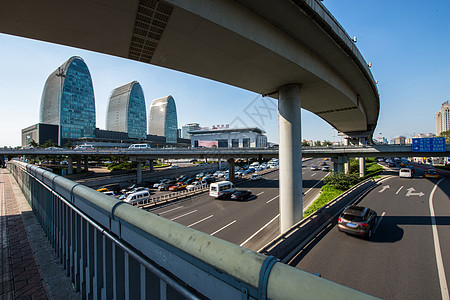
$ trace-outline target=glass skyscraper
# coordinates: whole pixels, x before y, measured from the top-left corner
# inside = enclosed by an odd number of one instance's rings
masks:
[[[177,143],[177,115],[175,102],[172,96],[168,96],[162,98],[156,99],[152,101],[150,109],[148,125],[148,133],[152,135],[165,136],[167,143]]]
[[[42,95],[40,106],[40,123],[48,124],[59,125],[59,144],[62,145],[65,139],[72,138],[91,137],[95,137],[95,103],[93,87],[91,76],[87,66],[81,57],[72,57],[49,75],[45,84]]]
[[[106,119],[106,130],[122,132],[128,133],[128,138],[141,139],[146,139],[147,135],[147,121],[145,99],[141,85],[136,81],[132,82],[117,88],[112,91],[109,98]]]

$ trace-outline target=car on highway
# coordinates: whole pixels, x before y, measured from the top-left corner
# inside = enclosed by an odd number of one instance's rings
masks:
[[[425,178],[435,178],[435,179],[439,178],[439,175],[435,169],[429,169],[427,170],[426,170],[425,174]]]
[[[171,181],[168,179],[161,179],[159,182],[154,184],[153,187],[154,188],[160,188],[158,187],[162,184]]]
[[[329,172],[330,171],[330,167],[327,165],[328,166],[323,166],[322,171]]]
[[[388,165],[388,167],[396,167],[396,164],[392,162],[389,162]]]
[[[250,180],[254,181],[262,179],[262,176],[259,174],[253,174],[250,179]]]
[[[323,161],[320,165],[321,166],[327,166],[328,165],[327,162]]]
[[[413,175],[416,173],[416,169],[411,165],[407,165],[406,168],[410,169]]]
[[[169,191],[177,191],[184,190],[187,186],[187,184],[180,182],[178,182],[178,183],[169,187]]]
[[[244,170],[243,175],[245,175],[251,174],[255,171],[253,169],[249,169],[245,171]]]
[[[374,228],[378,221],[377,217],[377,213],[373,210],[369,208],[361,206],[352,205],[346,207],[340,215],[338,219],[338,230],[344,232],[355,235],[361,236],[369,240],[372,237]]]
[[[236,188],[231,181],[222,181],[220,182],[215,182],[210,184],[210,190],[209,195],[218,199],[223,198],[229,197],[230,195],[236,191]]]
[[[205,188],[207,185],[206,181],[195,181],[190,184],[186,186],[186,190],[191,191],[191,190]]]
[[[250,198],[251,196],[252,198],[252,192],[247,190],[236,190],[235,192],[231,194],[231,199],[236,200],[245,200]]]
[[[140,191],[138,192],[137,192],[130,194],[123,199],[123,201],[131,204],[137,202],[148,200],[150,197],[150,193],[147,191]]]
[[[411,169],[407,168],[401,168],[399,171],[399,177],[410,178],[412,177],[412,173]]]
[[[313,165],[309,168],[312,170],[319,170],[319,168],[315,165]]]
[[[113,196],[114,198],[115,194],[113,191],[103,191],[102,193],[109,196]]]
[[[176,184],[176,181],[172,181],[174,180],[163,183],[162,184],[158,186],[158,190],[161,191],[165,191],[169,190],[169,188],[175,184]]]
[[[75,150],[95,150],[95,147],[92,145],[79,145],[75,147]]]

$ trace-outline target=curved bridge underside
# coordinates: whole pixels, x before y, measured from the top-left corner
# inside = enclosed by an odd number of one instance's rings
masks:
[[[0,31],[4,33],[76,47],[135,60],[184,72],[218,81],[258,93],[277,98],[279,87],[292,83],[301,84],[301,104],[303,108],[316,114],[341,132],[350,136],[354,133],[371,136],[377,122],[379,111],[379,97],[375,82],[366,63],[350,38],[329,12],[317,0],[300,0],[284,1],[274,0],[260,1],[254,0],[218,1],[202,0],[174,0],[160,1],[152,0],[44,1],[4,1],[0,15]]]

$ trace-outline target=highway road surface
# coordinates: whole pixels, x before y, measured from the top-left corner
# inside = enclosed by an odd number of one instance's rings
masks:
[[[339,232],[334,222],[296,256],[289,264],[308,272],[321,274],[322,277],[384,299],[449,299],[448,289],[450,282],[450,178],[430,179],[423,178],[423,171],[418,170],[414,178],[400,178],[396,175],[383,181],[357,204],[370,207],[378,213],[379,222],[372,239],[368,241],[345,233]]]
[[[163,207],[151,210],[154,213],[171,220],[253,250],[257,250],[269,242],[279,234],[279,208],[278,171],[274,171],[263,176],[263,179],[256,181],[247,180],[237,184],[237,188],[250,190],[254,196],[246,201],[218,200],[211,197],[206,193]],[[309,170],[312,164],[320,164],[324,159],[314,159],[304,162],[303,179],[304,207],[310,204],[318,196],[322,183],[321,179],[329,173],[320,170],[316,171]]]

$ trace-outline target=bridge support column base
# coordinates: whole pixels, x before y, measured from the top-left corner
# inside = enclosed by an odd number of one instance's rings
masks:
[[[142,167],[143,163],[139,161],[137,163],[137,174],[136,183],[142,183]]]
[[[68,171],[67,173],[68,175],[72,175],[73,173],[73,159],[72,157],[68,157],[67,161],[68,165]]]
[[[279,119],[279,187],[280,227],[281,233],[285,232],[292,226],[301,220],[303,216],[302,189],[302,158],[301,135],[301,108],[300,85],[296,84],[289,84],[279,88],[279,99],[278,103]]]
[[[365,177],[366,173],[366,172],[365,168],[366,169],[365,159],[366,158],[363,157],[359,158],[359,168],[360,178]]]
[[[227,160],[228,164],[229,176],[229,180],[232,182],[234,182],[235,178],[235,165],[234,158],[231,158]]]

